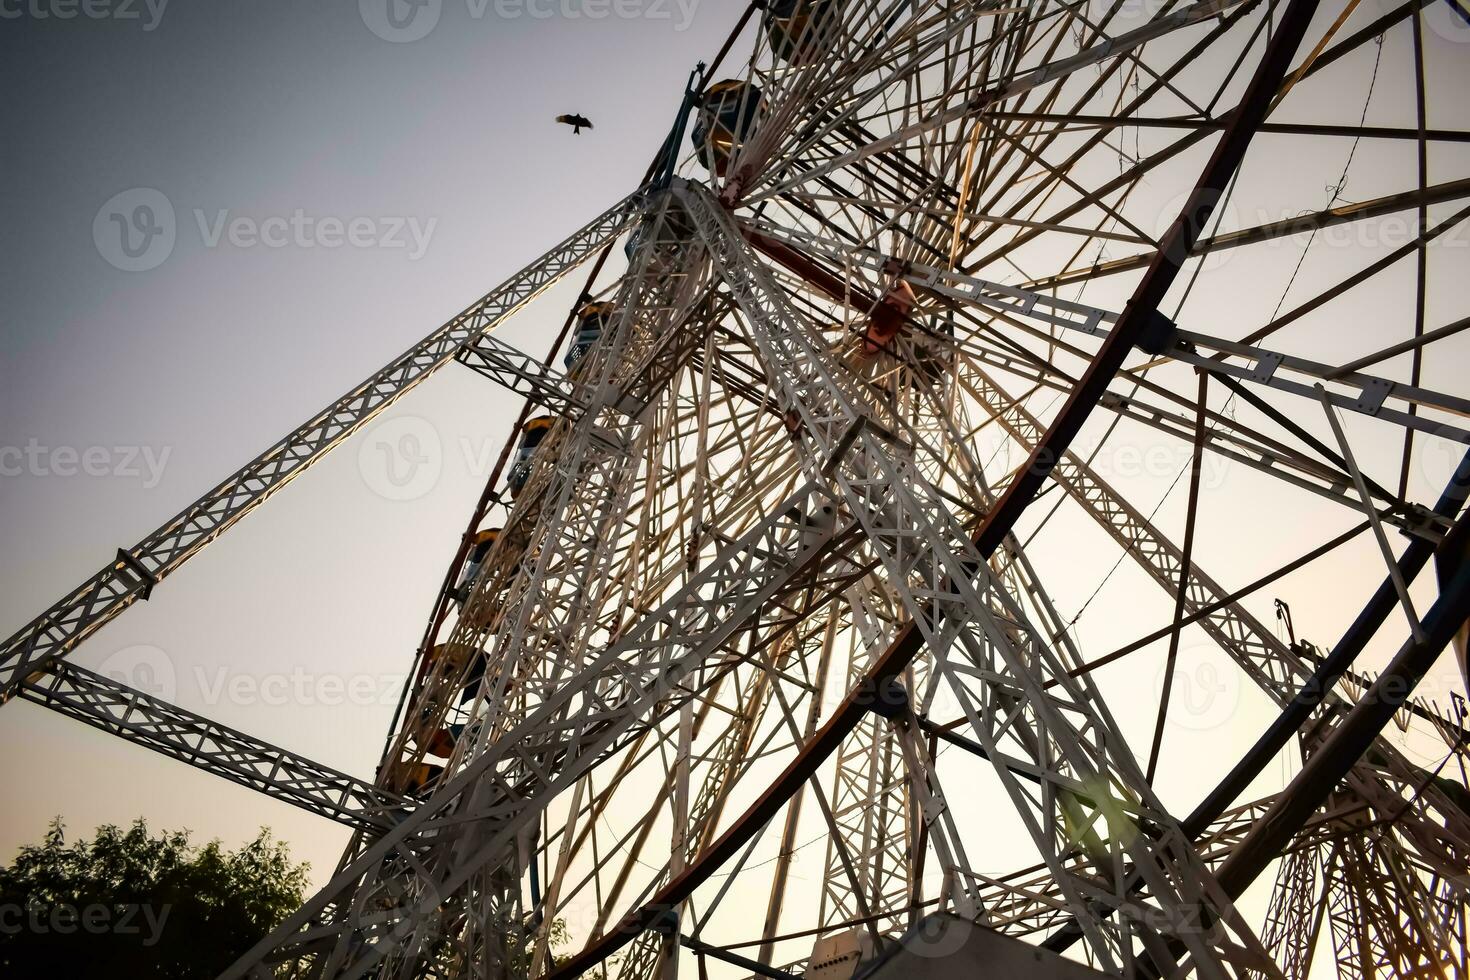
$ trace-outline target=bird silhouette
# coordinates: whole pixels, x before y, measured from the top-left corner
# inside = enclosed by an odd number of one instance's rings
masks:
[[[556,117],[555,122],[573,126],[574,135],[579,134],[582,128],[593,129],[593,123],[584,116],[577,114],[561,114]]]

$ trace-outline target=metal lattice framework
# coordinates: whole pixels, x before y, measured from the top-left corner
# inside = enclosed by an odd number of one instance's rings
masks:
[[[1446,109],[1464,71],[1434,33],[1441,17],[1470,17],[1461,0],[1320,4],[1304,0],[774,0],[748,9],[712,68],[701,67],[644,185],[288,436],[15,634],[0,649],[0,698],[21,697],[353,827],[354,838],[330,882],[226,973],[227,977],[795,976],[818,949],[876,958],[923,941],[922,917],[943,910],[1121,977],[1466,976],[1470,833],[1464,718],[1411,694],[1470,612],[1467,300],[1453,250],[1470,225],[1470,130]],[[375,781],[355,779],[66,662],[65,655],[283,484],[450,361],[525,399],[539,442],[513,430],[436,602]],[[1198,644],[1217,652],[1277,718],[1243,755],[1224,740],[1195,767],[1220,779],[1202,801],[1180,798],[1169,753],[1171,686]],[[1308,566],[1333,566],[1350,607],[1326,653],[1262,620],[1263,590]],[[495,338],[496,324],[596,255],[564,335],[543,361]],[[1120,566],[1133,575],[1136,641],[1107,652],[1084,615]],[[1282,562],[1249,536],[1211,533],[1204,510],[1247,526],[1274,509],[1302,516],[1301,557]],[[1173,482],[1110,475],[1105,454],[1136,445],[1171,452]],[[1375,680],[1354,661],[1380,633],[1403,644]],[[1253,499],[1202,485],[1209,463],[1238,467]],[[1270,796],[1244,804],[1249,788],[1285,756],[1298,771]],[[1161,692],[1113,672],[1148,655],[1160,666]],[[1425,478],[1427,460],[1461,460],[1444,487]],[[1108,559],[1067,566],[1073,540]],[[1437,592],[1414,585],[1432,561]]]

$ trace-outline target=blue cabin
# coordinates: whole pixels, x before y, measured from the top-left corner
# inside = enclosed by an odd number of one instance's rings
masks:
[[[523,489],[530,476],[532,459],[536,450],[551,429],[554,419],[549,414],[530,418],[522,428],[521,440],[507,478],[507,482],[513,498]]]
[[[600,338],[605,328],[609,326],[615,313],[615,306],[609,302],[593,302],[585,305],[578,313],[577,331],[564,358],[564,365],[570,374]]]

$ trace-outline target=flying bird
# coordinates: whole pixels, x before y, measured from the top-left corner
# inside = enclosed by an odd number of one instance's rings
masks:
[[[582,128],[593,129],[593,123],[584,116],[577,114],[563,114],[557,116],[555,120],[558,123],[566,124],[573,127],[574,135],[579,134]]]

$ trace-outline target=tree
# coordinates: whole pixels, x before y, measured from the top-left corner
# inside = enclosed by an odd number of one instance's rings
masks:
[[[0,975],[11,978],[55,980],[76,977],[188,979],[215,977],[302,903],[308,865],[292,863],[285,844],[273,840],[268,829],[233,853],[222,848],[216,839],[201,848],[190,843],[188,830],[151,835],[141,818],[124,831],[113,825],[100,826],[94,839],[67,844],[60,819],[52,822],[42,845],[23,848],[12,867],[0,869]]]

